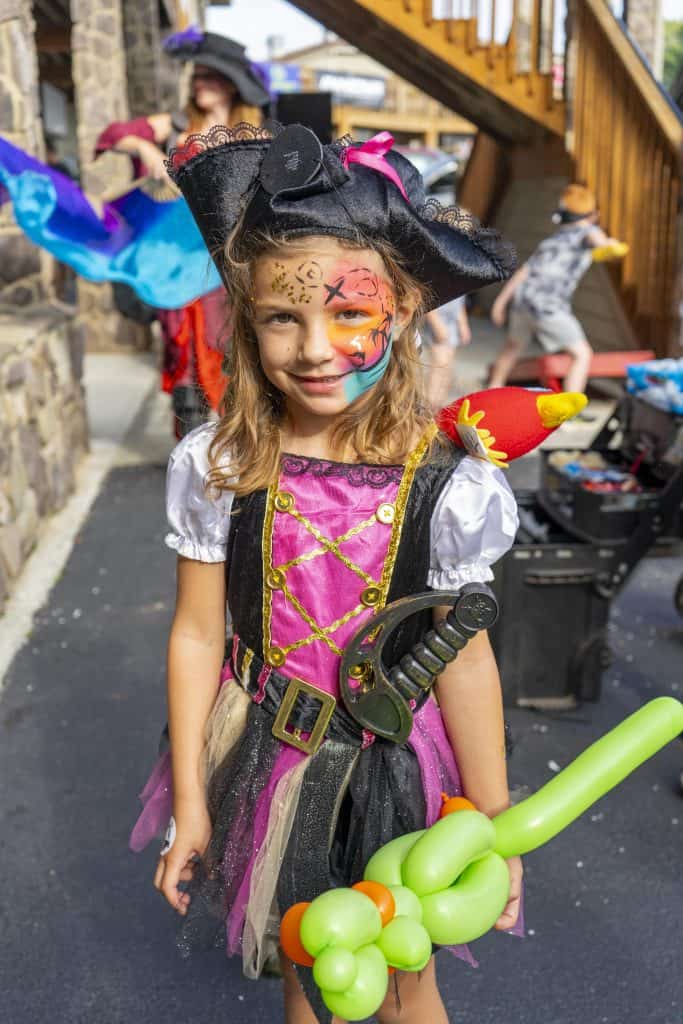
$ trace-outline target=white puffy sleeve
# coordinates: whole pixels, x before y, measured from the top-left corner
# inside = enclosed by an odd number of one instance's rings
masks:
[[[206,494],[205,477],[209,470],[208,449],[215,432],[215,424],[204,424],[186,435],[171,453],[168,466],[166,485],[166,505],[169,530],[165,538],[166,545],[184,558],[211,563],[225,561],[233,495],[232,491],[222,491],[214,498]]]
[[[456,467],[438,500],[431,519],[431,547],[428,585],[434,589],[458,589],[468,582],[484,582],[493,579],[491,567],[512,545],[518,527],[517,505],[513,494],[502,471],[483,459],[465,456]]]

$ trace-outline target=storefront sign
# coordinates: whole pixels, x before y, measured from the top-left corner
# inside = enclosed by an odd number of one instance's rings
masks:
[[[317,71],[316,76],[317,88],[322,92],[330,92],[335,103],[377,108],[384,104],[386,92],[386,83],[383,78],[357,75],[348,73],[332,71]]]

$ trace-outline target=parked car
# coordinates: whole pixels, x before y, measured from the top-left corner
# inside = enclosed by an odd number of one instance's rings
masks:
[[[460,162],[456,157],[441,150],[418,146],[399,146],[394,149],[414,164],[423,177],[428,196],[436,198],[445,206],[451,205],[455,202],[456,188]]]

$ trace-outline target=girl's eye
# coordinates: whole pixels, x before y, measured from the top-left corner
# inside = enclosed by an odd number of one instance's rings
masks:
[[[293,314],[286,312],[280,312],[274,314],[268,318],[268,323],[277,324],[287,324],[295,321],[295,318]]]
[[[341,311],[338,315],[339,319],[346,322],[356,322],[356,321],[368,318],[369,314],[363,310],[357,309],[349,309]]]

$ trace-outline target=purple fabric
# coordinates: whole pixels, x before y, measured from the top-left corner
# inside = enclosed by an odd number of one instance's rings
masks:
[[[450,796],[463,795],[459,774],[451,746],[445,731],[443,720],[436,702],[430,699],[423,706],[414,719],[414,723],[409,742],[418,759],[426,801],[426,826],[430,827],[438,820],[442,804],[441,795],[444,791]]]
[[[241,952],[241,942],[247,907],[252,874],[256,858],[267,833],[271,806],[277,785],[281,778],[299,764],[307,755],[298,749],[282,744],[282,748],[278,756],[267,785],[261,793],[254,808],[252,851],[250,859],[235,900],[228,914],[226,925],[227,951],[230,956]]]
[[[121,219],[111,204],[105,204],[101,219],[76,182],[69,177],[9,143],[6,139],[0,137],[0,166],[14,178],[28,172],[49,179],[54,188],[59,200],[55,205],[50,220],[51,227],[66,238],[76,237],[92,246],[106,246],[112,244],[111,235],[122,228]],[[2,198],[6,202],[10,193],[3,187]],[[127,236],[119,244],[125,244]]]
[[[172,781],[170,752],[166,751],[158,760],[140,796],[143,805],[143,809],[132,831],[129,841],[129,847],[134,852],[139,852],[145,848],[150,841],[163,835],[172,813]]]
[[[163,43],[163,49],[168,53],[173,54],[179,50],[191,46],[197,46],[204,40],[204,34],[197,25],[192,25],[187,28],[179,32],[173,34],[166,38]]]

